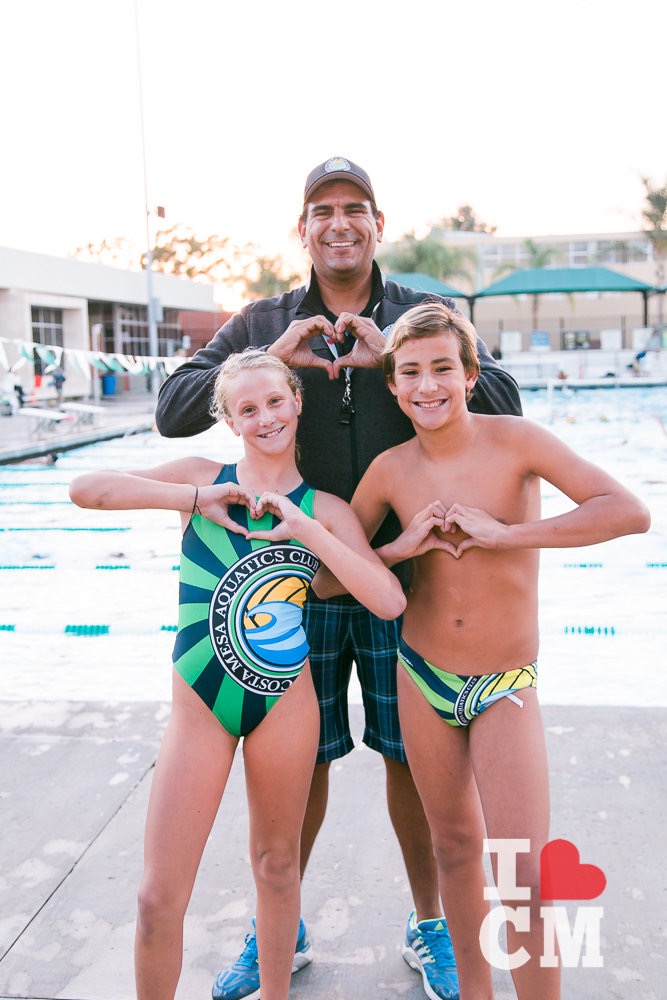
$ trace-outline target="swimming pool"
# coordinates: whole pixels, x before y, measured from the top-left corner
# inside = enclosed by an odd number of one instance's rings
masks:
[[[75,475],[95,467],[145,468],[189,453],[232,462],[239,456],[239,441],[221,424],[194,439],[166,440],[154,432],[100,443],[62,454],[54,467],[35,462],[0,467],[0,580],[4,597],[0,622],[0,675],[3,698],[11,700],[170,700],[171,652],[177,610],[179,521],[172,511],[100,512],[79,510],[68,501],[68,484]],[[613,389],[555,393],[551,407],[544,389],[522,393],[526,417],[543,423],[580,453],[598,463],[643,498],[653,513],[651,532],[581,549],[542,550],[541,605],[540,698],[546,704],[667,705],[667,671],[663,665],[667,631],[664,609],[667,590],[667,394],[664,389]],[[547,483],[542,491],[545,517],[565,508],[566,499]],[[356,701],[359,692],[353,684],[350,697]]]

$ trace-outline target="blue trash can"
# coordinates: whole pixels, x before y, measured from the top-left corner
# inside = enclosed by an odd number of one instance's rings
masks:
[[[114,395],[116,387],[116,377],[112,374],[102,375],[102,387],[103,395],[106,396]]]

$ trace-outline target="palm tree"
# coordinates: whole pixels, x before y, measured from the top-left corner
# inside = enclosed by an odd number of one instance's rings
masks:
[[[656,287],[664,287],[665,277],[665,257],[667,253],[667,184],[661,188],[653,187],[650,178],[641,177],[646,193],[646,203],[642,211],[642,218],[649,225],[644,231],[652,245],[656,263]],[[658,330],[661,337],[663,329],[664,294],[659,294],[658,303]]]
[[[472,285],[476,256],[474,250],[454,249],[437,239],[430,237],[419,239],[412,233],[406,233],[398,243],[387,246],[378,257],[378,262],[384,270],[400,273],[422,273],[443,281],[448,281],[453,278],[462,277]]]
[[[508,262],[500,266],[494,274],[494,281],[508,273],[527,267],[534,269],[547,267],[551,262],[552,257],[557,253],[556,247],[548,246],[540,246],[531,238],[527,238],[522,245],[527,263],[520,264]],[[539,294],[533,294],[531,299],[532,330],[538,330]]]

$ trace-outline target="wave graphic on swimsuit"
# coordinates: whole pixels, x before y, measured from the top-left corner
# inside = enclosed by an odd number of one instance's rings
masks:
[[[300,606],[282,602],[266,602],[252,607],[252,615],[266,614],[271,619],[265,624],[245,630],[246,641],[256,654],[276,667],[292,668],[306,659],[309,649],[304,630],[301,624],[302,610]]]

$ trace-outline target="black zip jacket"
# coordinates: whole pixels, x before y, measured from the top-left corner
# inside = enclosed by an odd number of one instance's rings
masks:
[[[303,383],[303,409],[298,428],[299,468],[306,482],[349,501],[358,483],[372,460],[381,452],[414,436],[412,425],[386,387],[382,369],[351,369],[352,414],[344,424],[341,409],[345,385],[344,377],[331,381],[324,370],[308,368],[297,371]],[[314,271],[309,284],[276,297],[250,303],[229,319],[215,335],[211,342],[169,376],[160,388],[156,412],[157,429],[166,437],[187,437],[207,429],[213,422],[209,412],[212,392],[219,365],[230,355],[248,347],[263,348],[278,340],[293,320],[321,314],[335,321],[322,302]],[[513,378],[495,362],[484,343],[478,338],[481,372],[469,405],[470,411],[489,414],[522,414],[518,388]],[[373,293],[362,315],[371,316],[382,331],[411,307],[423,301],[438,298],[383,279],[377,265],[373,264]],[[314,354],[333,359],[321,334],[309,341]],[[453,299],[443,299],[448,307],[457,308]]]

